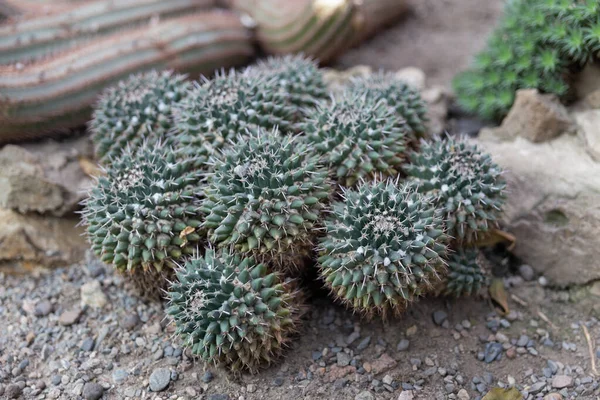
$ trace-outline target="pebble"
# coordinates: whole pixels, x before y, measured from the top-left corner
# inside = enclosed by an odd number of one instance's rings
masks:
[[[522,278],[526,281],[531,281],[535,278],[535,273],[533,269],[530,265],[524,264],[520,266],[519,265],[518,271]]]
[[[401,392],[398,398],[398,400],[413,400],[414,398],[414,392],[411,390],[405,390]]]
[[[101,398],[104,392],[104,388],[99,384],[94,382],[89,382],[84,385],[83,390],[83,396],[85,400],[97,400]]]
[[[60,385],[62,376],[58,375],[54,375],[51,380],[51,383],[56,386]]]
[[[313,351],[312,353],[312,357],[313,361],[318,361],[322,356],[322,352],[318,351]]]
[[[410,341],[406,339],[401,339],[397,346],[397,351],[407,351],[410,345]]]
[[[77,322],[81,315],[81,309],[75,308],[77,309],[73,309],[65,311],[60,315],[59,319],[59,323],[64,326],[70,326]]]
[[[460,400],[470,400],[470,396],[467,391],[463,388],[464,389],[460,389],[457,394],[457,398]]]
[[[112,374],[112,378],[115,384],[120,384],[124,382],[130,374],[125,370],[123,369],[115,369]]]
[[[447,319],[447,314],[445,311],[441,310],[436,310],[432,315],[433,320],[436,325],[441,326]]]
[[[10,384],[8,385],[7,385],[4,391],[4,395],[9,399],[15,399],[19,397],[21,395],[22,389],[19,385],[15,384]]]
[[[344,352],[340,352],[336,354],[337,358],[337,365],[343,367],[348,366],[350,363],[351,359],[350,355]]]
[[[212,372],[210,371],[206,371],[202,377],[202,379],[201,377],[202,382],[206,383],[210,383],[214,378],[214,376]]]
[[[108,303],[108,299],[104,292],[103,292],[99,281],[93,280],[82,285],[80,291],[81,302],[82,306],[86,305],[95,308],[102,308]]]
[[[52,304],[48,301],[46,300],[38,302],[35,306],[34,311],[34,315],[37,317],[42,317],[46,316],[50,314],[52,310]]]
[[[552,360],[548,360],[547,363],[547,365],[550,370],[552,374],[556,374],[558,371],[558,366],[556,362]]]
[[[559,393],[554,392],[547,395],[542,399],[544,400],[563,400],[563,396]]]
[[[356,332],[354,332],[348,336],[346,340],[346,345],[349,346],[355,341],[360,338],[360,333]]]
[[[362,391],[356,395],[354,399],[357,400],[375,400],[375,397],[371,392],[367,391]]]
[[[556,375],[552,380],[552,386],[553,388],[560,389],[572,386],[573,382],[573,378],[569,376],[565,375]]]
[[[276,377],[273,382],[273,386],[279,387],[283,385],[284,381],[285,380],[281,377]]]
[[[484,360],[486,363],[490,363],[500,358],[502,353],[503,348],[501,344],[496,342],[492,342],[487,344],[486,345],[484,353]]]
[[[120,321],[120,326],[123,328],[127,330],[131,330],[133,329],[139,324],[140,320],[138,315],[136,314],[126,314]]]
[[[416,335],[418,329],[416,325],[414,325],[410,327],[406,330],[406,336],[410,337]]]
[[[165,368],[160,368],[154,370],[150,376],[149,381],[150,390],[154,392],[158,392],[162,391],[167,388],[170,382],[171,378],[171,373],[169,369]]]
[[[362,340],[357,347],[357,351],[361,351],[367,348],[369,345],[371,341],[371,338],[372,337],[368,336]]]
[[[230,400],[230,399],[229,395],[225,394],[213,394],[208,397],[208,400]]]
[[[541,381],[533,384],[530,389],[529,392],[533,394],[540,392],[546,385],[546,383],[545,381]]]
[[[516,345],[520,347],[524,347],[528,344],[530,339],[529,338],[527,335],[521,335],[518,340],[516,344]]]
[[[84,339],[81,346],[81,350],[86,351],[84,352],[89,352],[93,350],[95,343],[95,342],[94,338],[88,337]]]

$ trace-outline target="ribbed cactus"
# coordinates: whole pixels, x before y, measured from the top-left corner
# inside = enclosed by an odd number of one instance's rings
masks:
[[[208,230],[209,241],[220,246],[232,246],[242,254],[254,255],[263,262],[268,262],[280,269],[294,268],[299,266],[312,249],[312,243],[326,203],[330,194],[326,169],[318,164],[318,157],[299,137],[281,136],[276,130],[269,132],[261,128],[225,152],[220,160],[215,161],[214,172],[208,176],[208,186],[201,210],[207,215],[202,226]]]
[[[466,249],[460,249],[450,255],[447,263],[448,267],[448,272],[444,279],[443,288],[443,294],[457,297],[475,295],[488,284],[488,277],[486,271],[480,266],[480,251],[476,248],[468,248]]]
[[[59,129],[67,129],[85,123],[91,114],[91,105],[103,88],[114,84],[135,72],[153,69],[173,69],[195,74],[200,72],[209,73],[219,66],[243,64],[253,53],[250,34],[235,15],[227,12],[216,11],[195,14],[163,21],[141,28],[125,31],[85,45],[50,59],[29,65],[0,67],[0,95],[3,99],[0,105],[0,142],[34,136],[40,136]]]
[[[303,53],[316,58],[323,62],[331,60],[353,45],[358,43],[375,32],[396,19],[407,10],[407,2],[403,0],[363,0],[359,2],[352,0],[243,0],[231,0],[232,7],[250,14],[257,26],[258,41],[267,53],[276,54]]]
[[[174,74],[170,71],[157,72],[152,71],[147,73],[137,74],[106,90],[101,96],[89,125],[95,147],[96,158],[104,165],[109,165],[113,159],[117,159],[127,147],[135,149],[145,142],[166,142],[169,138],[167,134],[173,129],[172,107],[181,101],[186,95],[191,86],[184,75]]]
[[[240,138],[248,129],[253,130],[259,127],[270,129],[278,126],[284,133],[290,129],[295,118],[294,109],[288,102],[287,92],[280,89],[276,77],[269,77],[248,72],[239,73],[232,70],[228,73],[222,72],[210,80],[205,78],[203,83],[197,85],[189,94],[174,110],[174,118],[178,136],[176,139],[182,148],[195,154],[206,156],[217,155],[216,150],[221,149],[229,142]]]
[[[414,142],[418,138],[425,136],[426,132],[427,112],[426,104],[418,91],[402,81],[397,79],[392,73],[379,72],[365,77],[358,77],[352,79],[349,86],[349,90],[366,95],[368,98],[372,98],[377,101],[382,100],[395,110],[398,116],[405,120],[408,125],[411,129],[411,138]]]
[[[65,3],[55,2],[48,15],[31,15],[25,14],[25,18],[19,18],[0,26],[0,65],[18,62],[24,63],[50,56],[54,54],[113,33],[149,23],[153,20],[185,15],[214,5],[215,0],[171,0],[167,2],[160,0],[96,0]]]
[[[410,130],[403,119],[399,116],[383,101],[376,101],[361,93],[346,92],[340,98],[328,103],[323,102],[316,109],[309,111],[303,127],[307,140],[317,153],[321,155],[324,163],[329,166],[332,173],[341,185],[352,186],[361,178],[367,178],[380,174],[391,176],[397,175],[402,164],[406,141]]]
[[[491,158],[488,154],[482,152],[476,145],[468,143],[466,139],[446,138],[448,139],[422,143],[420,151],[412,154],[410,158],[411,163],[403,167],[412,180],[413,184],[418,187],[420,191],[429,193],[438,199],[439,207],[444,210],[448,233],[460,242],[470,242],[485,234],[496,224],[504,202],[505,181],[502,176],[502,170]]]
[[[159,143],[145,144],[134,150],[126,150],[106,171],[106,175],[100,176],[96,186],[89,191],[89,196],[84,202],[83,218],[94,253],[107,263],[112,264],[119,270],[152,269],[159,271],[175,266],[174,261],[193,253],[201,241],[202,236],[198,232],[202,218],[200,211],[202,184],[202,175],[195,167],[197,159],[179,153]]]
[[[298,293],[291,284],[284,282],[278,273],[269,273],[265,264],[259,263],[252,258],[245,258],[227,252],[217,253],[209,249],[204,256],[193,257],[177,270],[177,279],[171,286],[168,294],[169,304],[167,312],[176,323],[176,332],[183,340],[183,344],[191,348],[193,354],[201,356],[204,360],[227,366],[234,371],[248,370],[254,374],[262,366],[267,365],[280,356],[291,336],[297,330],[300,307]]]
[[[286,92],[288,101],[294,109],[295,117],[295,122],[301,120],[304,116],[306,109],[314,108],[319,101],[328,98],[328,94],[322,71],[318,67],[315,61],[302,55],[286,55],[288,56],[270,57],[248,68],[248,73],[255,73],[275,78],[277,82],[277,88]]]
[[[318,261],[322,276],[336,299],[369,317],[376,313],[385,315],[390,311],[397,313],[405,310],[408,304],[420,295],[428,292],[444,272],[443,258],[446,252],[446,237],[442,218],[432,198],[414,191],[409,185],[397,185],[392,179],[380,182],[362,183],[357,188],[344,191],[343,202],[334,203],[332,215],[325,221],[326,233],[319,246],[320,256]]]
[[[569,92],[572,72],[596,57],[600,47],[600,3],[596,0],[514,0],[507,3],[505,14],[498,27],[489,39],[487,48],[476,56],[472,68],[457,77],[454,84],[459,104],[466,110],[488,119],[500,119],[505,116],[513,103],[517,89],[536,88],[542,91],[564,97]]]

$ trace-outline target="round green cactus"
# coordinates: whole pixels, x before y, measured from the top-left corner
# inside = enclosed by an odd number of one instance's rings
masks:
[[[478,259],[480,254],[478,249],[474,248],[468,248],[466,249],[460,249],[456,252],[451,254],[447,263],[448,267],[448,273],[445,278],[444,286],[443,292],[447,295],[458,297],[465,296],[475,295],[488,284],[488,276],[481,266]]]
[[[195,158],[176,153],[169,147],[157,142],[143,145],[136,150],[128,149],[106,170],[106,175],[99,177],[96,186],[89,191],[89,196],[84,202],[83,218],[93,250],[104,262],[112,264],[119,270],[146,269],[153,268],[160,272],[165,266],[172,267],[173,261],[192,253],[202,240],[197,230],[201,223],[200,198],[203,183],[200,172],[195,168],[197,162]]]
[[[275,77],[279,88],[283,89],[288,95],[288,101],[294,109],[297,121],[302,118],[306,109],[315,107],[319,100],[328,98],[328,94],[322,73],[315,61],[302,55],[284,55],[286,56],[269,57],[268,59],[259,61],[257,64],[248,68],[250,73],[257,73]]]
[[[330,103],[322,103],[309,113],[303,127],[308,141],[315,151],[322,156],[322,161],[327,165],[340,184],[347,186],[351,186],[361,179],[381,174],[391,176],[397,175],[403,160],[407,137],[410,131],[404,120],[400,117],[383,101],[376,101],[363,94],[347,92],[338,99]]]
[[[225,151],[219,160],[215,160],[214,171],[208,175],[208,185],[202,211],[207,215],[202,227],[207,229],[210,242],[223,246],[233,246],[241,253],[257,256],[261,260],[282,268],[295,267],[310,252],[317,225],[330,194],[330,186],[327,179],[327,169],[318,163],[318,155],[311,153],[309,146],[298,137],[282,136],[276,130],[268,131],[261,128]]]
[[[534,88],[563,97],[569,93],[571,71],[580,67],[594,58],[600,48],[600,3],[594,0],[516,0],[508,2],[503,19],[489,40],[487,48],[477,55],[471,69],[457,76],[454,82],[458,103],[466,110],[487,119],[500,119],[507,114],[514,101],[516,90],[526,88]]]
[[[135,75],[106,90],[100,98],[89,125],[95,147],[96,155],[101,164],[108,165],[122,154],[126,147],[135,148],[148,141],[165,141],[169,132],[173,128],[172,107],[184,99],[191,84],[186,81],[184,75],[174,74],[170,71],[157,72],[152,71]]]
[[[414,139],[424,137],[427,129],[426,124],[428,120],[427,113],[427,107],[419,92],[406,83],[396,78],[393,73],[378,72],[380,73],[355,78],[351,80],[349,87],[351,91],[364,94],[368,97],[377,101],[382,100],[395,110],[398,116],[405,120],[411,130],[411,138]]]
[[[430,290],[443,272],[447,237],[444,232],[444,223],[432,199],[415,191],[405,184],[399,186],[391,180],[380,182],[362,183],[354,190],[346,190],[343,195],[345,201],[334,204],[331,216],[325,222],[326,234],[320,244],[318,262],[322,276],[335,298],[356,310],[370,316],[375,313],[386,315],[390,311],[398,313],[404,310],[411,301]]]
[[[294,110],[288,103],[286,91],[279,87],[276,78],[247,72],[241,73],[220,73],[213,80],[204,79],[203,83],[196,86],[174,111],[174,116],[177,132],[176,140],[182,149],[204,157],[216,156],[225,145],[237,139],[250,130],[260,127],[271,129],[276,126],[284,132],[290,129],[294,119]]]
[[[505,197],[504,192],[506,185],[502,175],[502,169],[493,161],[489,155],[480,151],[478,147],[469,143],[464,139],[447,138],[447,140],[438,140],[422,143],[420,151],[413,153],[410,158],[411,163],[403,167],[412,180],[412,184],[418,187],[420,191],[429,193],[436,197],[440,208],[444,210],[448,233],[460,242],[471,242],[495,225],[501,212]]]
[[[212,250],[207,250],[205,256],[197,256],[188,260],[183,267],[177,270],[177,279],[171,286],[168,293],[169,305],[167,312],[176,323],[176,333],[182,337],[184,345],[190,347],[193,354],[201,356],[204,360],[227,366],[234,371],[248,370],[254,373],[261,366],[271,363],[276,357],[280,356],[290,337],[297,329],[300,308],[299,301],[299,294],[289,283],[285,283],[278,273],[268,273],[266,265],[256,262],[253,257],[243,258],[236,254],[216,253]]]

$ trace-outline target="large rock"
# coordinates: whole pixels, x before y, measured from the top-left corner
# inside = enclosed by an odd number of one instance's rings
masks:
[[[33,212],[61,216],[71,212],[77,208],[78,204],[83,198],[85,190],[91,184],[92,180],[83,170],[81,160],[90,156],[91,147],[88,139],[84,137],[61,142],[52,141],[22,145],[7,145],[0,149],[0,207],[17,210],[22,213]]]
[[[74,218],[60,218],[48,216],[28,215],[23,215],[11,210],[0,208],[0,272],[19,273],[42,267],[64,266],[81,260],[88,246],[85,239],[82,235],[83,229],[77,227],[78,219]]]
[[[550,140],[565,132],[575,131],[575,125],[567,110],[553,94],[541,94],[535,89],[524,89],[517,92],[515,101],[510,111],[503,121],[500,127],[491,129],[487,128],[482,130],[481,137],[488,139],[510,140],[518,136],[523,137],[533,142],[542,142]]]
[[[600,278],[600,164],[593,159],[579,136],[564,134],[549,142],[536,144],[518,136],[514,141],[503,141],[480,139],[478,143],[493,156],[494,160],[505,168],[509,191],[505,210],[504,223],[507,229],[517,237],[515,253],[538,272],[546,276],[552,284],[562,286],[585,283]],[[596,126],[596,134],[600,135],[600,126]]]
[[[592,110],[578,111],[573,113],[574,118],[578,126],[578,133],[585,145],[588,152],[596,162],[600,162],[600,109],[590,109]]]

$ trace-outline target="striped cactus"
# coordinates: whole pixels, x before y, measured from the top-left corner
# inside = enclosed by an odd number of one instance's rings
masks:
[[[395,20],[406,11],[406,0],[293,0],[229,0],[230,4],[233,8],[248,14],[255,22],[259,41],[262,47],[270,54],[304,53],[325,62],[331,60],[345,50],[365,39],[383,26]]]
[[[44,135],[48,133],[71,128],[85,123],[91,115],[91,106],[102,89],[117,82],[133,73],[153,69],[172,69],[193,74],[210,73],[215,69],[225,66],[242,65],[254,54],[251,35],[234,14],[224,11],[212,11],[192,14],[117,33],[47,59],[28,65],[0,66],[0,142]]]
[[[23,63],[32,60],[39,59],[90,41],[117,31],[143,25],[153,20],[183,15],[213,6],[215,0],[171,0],[167,2],[160,0],[121,0],[117,2],[108,0],[96,0],[55,6],[49,15],[31,15],[25,14],[25,18],[15,18],[0,27],[0,64],[7,64],[15,62]]]

